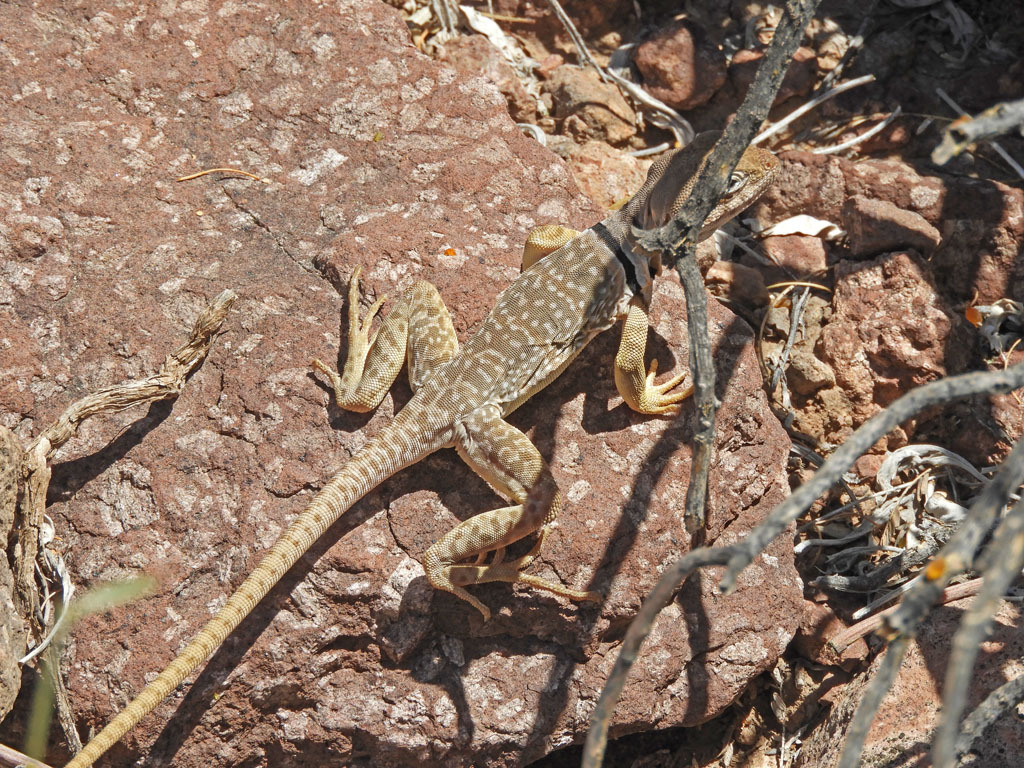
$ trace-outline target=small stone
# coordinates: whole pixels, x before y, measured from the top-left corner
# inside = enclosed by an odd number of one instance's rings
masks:
[[[636,134],[636,116],[615,86],[602,81],[594,70],[566,65],[553,70],[543,84],[544,90],[552,96],[556,117],[566,120],[574,117],[562,131],[573,136],[582,142],[588,139],[599,139],[614,145],[621,144]]]
[[[542,79],[547,79],[551,74],[554,71],[565,63],[564,58],[559,54],[553,53],[548,55],[540,61],[538,65],[534,70],[538,77]]]
[[[702,30],[686,21],[678,21],[663,31],[659,31],[636,47],[634,51],[634,62],[643,76],[644,86],[651,94],[675,109],[689,110],[706,104],[726,80],[726,61],[723,53],[706,42]]]
[[[757,270],[732,262],[716,261],[710,268],[705,276],[705,282],[709,290],[713,295],[753,307],[763,306],[767,303],[768,295],[762,275]]]
[[[859,476],[868,481],[873,480],[886,457],[878,454],[863,454],[854,464],[854,469]]]
[[[925,256],[939,247],[942,240],[941,234],[920,214],[902,209],[887,200],[871,199],[861,195],[854,195],[844,205],[842,211],[842,225],[848,234],[850,251],[855,256],[870,256],[911,247]]]
[[[762,239],[762,247],[775,264],[788,269],[797,277],[809,277],[822,275],[828,270],[826,245],[821,238],[801,235],[788,235],[786,236],[770,236]]]

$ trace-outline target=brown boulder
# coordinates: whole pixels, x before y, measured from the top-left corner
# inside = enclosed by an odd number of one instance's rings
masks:
[[[417,54],[396,11],[368,0],[326,7],[286,1],[270,8],[85,4],[42,15],[26,5],[0,5],[0,26],[22,32],[5,43],[14,68],[0,162],[0,303],[0,419],[24,441],[85,392],[153,371],[212,295],[229,286],[240,295],[217,343],[176,401],[88,421],[56,457],[49,504],[74,581],[82,588],[146,571],[160,580],[153,597],[85,619],[76,628],[65,658],[70,695],[82,734],[105,723],[196,633],[310,497],[410,396],[402,381],[374,416],[340,413],[308,366],[313,356],[333,361],[343,350],[339,288],[360,263],[368,300],[428,277],[440,287],[464,340],[518,270],[521,246],[531,228],[548,222],[586,227],[600,216],[578,194],[563,163],[519,133],[495,87]],[[319,541],[199,672],[104,758],[104,766],[133,765],[144,752],[155,765],[297,765],[319,760],[357,765],[514,765],[579,739],[626,625],[663,565],[689,548],[681,520],[694,419],[690,408],[676,421],[639,418],[618,403],[609,370],[617,342],[609,333],[590,348],[565,377],[514,414],[513,423],[532,434],[567,495],[567,510],[533,571],[581,587],[592,583],[608,595],[601,605],[573,605],[533,590],[492,585],[474,591],[496,614],[486,626],[467,604],[428,588],[417,558],[456,521],[501,503],[451,451],[438,454],[376,488]],[[614,734],[703,721],[720,711],[783,650],[794,630],[802,596],[788,540],[782,538],[745,574],[737,594],[721,598],[709,573],[692,580],[656,626],[614,721]],[[709,539],[735,540],[785,495],[787,438],[765,405],[749,330],[725,310],[712,311],[722,408],[709,505]],[[686,365],[681,289],[668,277],[659,288],[651,347],[665,371]],[[254,173],[269,183],[222,173],[176,184],[175,176],[228,164]],[[22,723],[15,715],[0,727],[0,742],[17,743]]]

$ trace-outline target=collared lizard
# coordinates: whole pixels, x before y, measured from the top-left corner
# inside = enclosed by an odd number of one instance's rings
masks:
[[[504,418],[557,377],[594,336],[624,317],[622,337],[615,361],[615,383],[626,404],[642,414],[674,415],[691,389],[678,390],[684,374],[655,385],[657,361],[646,367],[644,357],[654,278],[662,271],[660,253],[646,253],[635,244],[635,231],[663,226],[686,201],[700,166],[719,134],[706,133],[654,163],[642,188],[621,208],[582,233],[554,225],[533,231],[525,246],[522,273],[503,293],[475,335],[460,349],[447,309],[433,285],[420,281],[404,292],[374,334],[370,326],[384,299],[378,299],[360,319],[358,269],[353,272],[349,289],[349,350],[341,376],[317,359],[313,365],[330,377],[337,405],[351,411],[368,411],[378,407],[405,362],[414,394],[406,406],[333,477],[279,538],[261,562],[185,649],[131,702],[67,764],[67,768],[88,767],[197,668],[341,514],[392,474],[440,449],[453,446],[470,467],[513,504],[476,515],[455,527],[426,551],[422,563],[430,584],[468,601],[488,620],[489,609],[465,589],[471,585],[495,581],[524,583],[575,600],[598,600],[598,593],[576,590],[523,572],[538,555],[549,527],[561,510],[562,498],[548,465],[527,437]],[[779,163],[770,152],[752,147],[743,154],[724,195],[701,229],[702,238],[757,199],[773,180]],[[531,534],[538,536],[528,553],[506,562],[504,548]]]

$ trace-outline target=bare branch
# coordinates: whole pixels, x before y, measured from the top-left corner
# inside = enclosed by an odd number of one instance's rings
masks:
[[[959,720],[965,706],[972,675],[981,643],[988,633],[1003,595],[1024,566],[1024,503],[1017,503],[993,534],[991,547],[985,555],[984,582],[978,597],[964,616],[953,640],[953,650],[948,664],[943,693],[942,716],[933,747],[934,768],[951,768],[956,764],[955,750]]]
[[[686,293],[690,350],[690,368],[694,378],[699,421],[693,469],[687,495],[685,519],[687,529],[695,533],[703,528],[707,488],[707,475],[711,460],[715,417],[714,371],[707,331],[706,293],[696,264],[695,248],[703,222],[727,186],[728,179],[744,150],[767,115],[791,59],[818,4],[818,0],[789,0],[774,39],[736,116],[712,152],[685,205],[668,225],[642,236],[640,246],[649,251],[662,251],[668,264],[675,261]],[[591,718],[591,725],[584,748],[583,768],[595,768],[601,764],[606,746],[610,719],[630,668],[657,615],[666,604],[684,577],[701,565],[724,562],[729,550],[710,550],[702,548],[693,551],[669,568],[643,604],[628,632],[615,665]]]
[[[985,110],[973,118],[965,116],[954,121],[946,128],[941,142],[933,152],[931,158],[934,163],[941,165],[946,163],[953,157],[968,149],[971,145],[1015,130],[1019,131],[1024,124],[1024,99],[1012,102],[1003,102]]]
[[[138,404],[175,397],[180,391],[188,375],[205,357],[236,295],[233,291],[226,290],[217,296],[197,319],[188,340],[165,360],[158,373],[146,378],[105,388],[84,397],[72,404],[58,417],[57,421],[40,434],[27,453],[32,453],[37,445],[45,444],[46,459],[52,458],[57,449],[73,436],[79,424],[90,416],[105,412],[115,412]]]
[[[725,592],[729,592],[734,588],[737,576],[762,550],[794,520],[837,482],[856,460],[889,431],[928,407],[943,404],[956,399],[982,394],[1004,394],[1024,386],[1024,363],[1004,370],[963,374],[938,380],[921,386],[904,395],[859,427],[847,441],[834,452],[810,480],[774,509],[772,513],[742,541],[736,544],[737,554],[730,560],[728,569],[719,586]]]
[[[1018,704],[1024,697],[1024,675],[1007,682],[988,695],[984,701],[965,719],[959,736],[956,741],[955,749],[957,756],[961,757],[969,752],[974,742],[1002,713]]]
[[[0,744],[0,765],[4,768],[50,768],[50,766],[32,758],[10,747]]]
[[[725,190],[730,175],[743,152],[766,117],[784,77],[787,67],[818,4],[818,0],[789,0],[773,41],[738,112],[711,153],[683,207],[669,223],[657,230],[646,232],[639,239],[639,246],[650,252],[662,251],[665,264],[675,264],[686,294],[688,329],[690,344],[690,369],[694,379],[695,402],[698,415],[698,429],[695,435],[694,469],[688,489],[684,519],[687,530],[692,534],[703,528],[707,489],[707,476],[711,461],[716,406],[713,362],[707,332],[706,292],[696,264],[696,246],[703,222]]]
[[[891,642],[885,662],[870,683],[851,723],[838,768],[853,768],[857,765],[864,741],[882,699],[891,685],[898,667],[898,661],[890,661],[890,656],[901,656],[950,579],[971,565],[977,548],[998,514],[1024,479],[1024,439],[1016,444],[992,481],[984,488],[971,506],[968,515],[940,553],[924,571],[924,576],[904,598],[899,607],[888,617],[880,634]]]

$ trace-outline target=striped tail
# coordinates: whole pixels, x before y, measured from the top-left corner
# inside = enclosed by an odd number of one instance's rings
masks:
[[[353,504],[395,472],[417,461],[442,446],[414,442],[415,436],[404,410],[381,433],[350,460],[335,477],[331,479],[279,538],[257,567],[231,596],[217,614],[167,667],[67,764],[65,768],[87,768],[165,698],[186,678],[203,663],[317,539]]]

